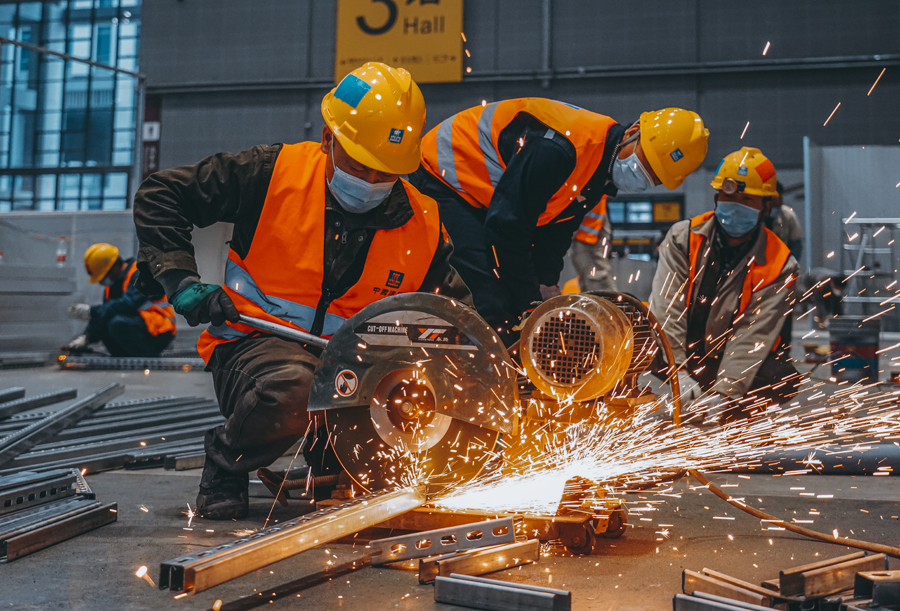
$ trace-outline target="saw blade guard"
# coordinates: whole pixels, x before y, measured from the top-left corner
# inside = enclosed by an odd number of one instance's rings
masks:
[[[522,362],[528,377],[538,390],[551,397],[579,402],[592,400],[610,392],[629,370],[634,350],[634,331],[631,321],[621,309],[606,299],[590,294],[554,296],[536,308],[523,324],[521,343]]]

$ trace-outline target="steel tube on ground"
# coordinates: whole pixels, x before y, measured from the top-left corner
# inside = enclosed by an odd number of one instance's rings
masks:
[[[252,535],[211,549],[180,557],[160,564],[159,588],[186,592],[192,595],[320,545],[331,542],[421,506],[426,500],[424,487],[369,494],[335,506],[274,526]]]

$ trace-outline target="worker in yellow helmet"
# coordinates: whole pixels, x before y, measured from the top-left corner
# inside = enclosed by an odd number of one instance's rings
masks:
[[[702,163],[707,151],[708,132],[697,113],[675,108],[643,113],[636,122],[622,126],[609,117],[561,102],[542,98],[520,98],[480,105],[449,117],[424,137],[422,166],[410,179],[420,190],[438,200],[443,219],[456,246],[452,261],[473,293],[476,309],[510,344],[516,336],[508,331],[531,304],[559,294],[558,280],[566,251],[587,212],[596,206],[604,194],[614,195],[619,191],[637,193],[661,184],[673,190]]]
[[[149,292],[165,292],[189,324],[212,323],[201,336],[197,347],[211,372],[225,424],[209,431],[205,439],[207,456],[197,499],[198,514],[211,519],[244,518],[248,512],[248,472],[271,464],[301,437],[309,426],[306,405],[321,349],[262,333],[239,322],[240,313],[295,328],[329,338],[342,323],[371,303],[397,293],[436,292],[471,304],[469,291],[449,263],[452,246],[442,227],[437,204],[400,177],[418,168],[426,102],[408,71],[372,62],[348,74],[322,101],[323,128],[320,141],[254,147],[239,154],[219,153],[192,165],[158,172],[146,180],[135,197],[134,216],[140,247],[140,264]],[[222,285],[205,283],[199,277],[190,238],[192,226],[207,226],[217,222],[234,222]],[[304,446],[307,462],[318,474],[339,467],[335,457],[321,455],[328,445],[324,439]]]
[[[84,264],[91,283],[104,285],[104,298],[102,304],[92,306],[81,303],[70,306],[69,311],[71,316],[88,322],[85,332],[62,348],[65,352],[77,354],[87,351],[92,343],[101,342],[112,356],[123,357],[156,357],[171,344],[176,334],[175,312],[162,295],[151,301],[135,287],[137,267],[134,258],[122,259],[116,246],[105,243],[97,243],[88,248],[84,256]]]
[[[744,147],[724,157],[712,182],[715,209],[672,226],[659,249],[659,264],[653,281],[650,307],[671,342],[684,402],[692,424],[714,426],[732,418],[750,415],[772,403],[784,403],[797,392],[799,377],[791,362],[780,333],[794,303],[793,286],[799,267],[787,246],[764,225],[776,196],[776,171],[771,161],[757,148]]]

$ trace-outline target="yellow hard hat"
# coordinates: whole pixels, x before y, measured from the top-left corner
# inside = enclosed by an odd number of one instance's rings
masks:
[[[656,111],[644,112],[640,118],[640,145],[654,172],[663,184],[670,190],[679,187],[687,176],[699,167],[706,155],[709,130],[705,128],[702,119],[697,113],[679,108],[667,108]]]
[[[742,147],[741,149],[728,155],[721,161],[716,174],[709,186],[729,194],[740,192],[756,196],[771,197],[777,195],[776,185],[777,181],[776,171],[772,163],[759,149],[748,147]]]
[[[376,62],[369,62],[344,77],[338,85],[324,97],[321,107],[324,120],[346,152],[355,160],[372,169],[391,174],[406,174],[414,172],[419,166],[421,157],[421,139],[426,117],[425,103],[421,92],[407,70]]]
[[[84,258],[85,268],[89,276],[90,283],[98,283],[104,278],[119,258],[119,249],[111,244],[105,243],[97,243],[89,247],[85,253]]]

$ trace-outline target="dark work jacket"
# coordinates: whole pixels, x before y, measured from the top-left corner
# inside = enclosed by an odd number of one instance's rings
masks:
[[[135,285],[137,274],[133,276],[127,287],[123,284],[124,279],[135,259],[126,259],[122,273],[109,288],[109,296],[104,298],[104,302],[100,305],[90,306],[90,318],[84,333],[91,343],[100,341],[103,333],[112,318],[117,317],[133,318],[142,324],[146,324],[138,311],[147,301],[147,297],[137,289]]]
[[[208,157],[193,165],[174,168],[155,173],[144,181],[134,199],[134,219],[140,245],[138,261],[149,265],[149,269],[170,296],[199,278],[190,237],[193,226],[206,227],[218,222],[235,223],[230,247],[242,258],[246,257],[255,234],[281,144],[257,146],[238,154],[222,153]],[[324,270],[323,291],[336,297],[344,294],[361,276],[368,251],[376,231],[397,228],[412,218],[413,210],[402,184],[398,180],[387,201],[363,215],[345,212],[326,189]],[[456,271],[449,265],[452,243],[443,233],[420,291],[436,292],[471,305],[471,295]]]

